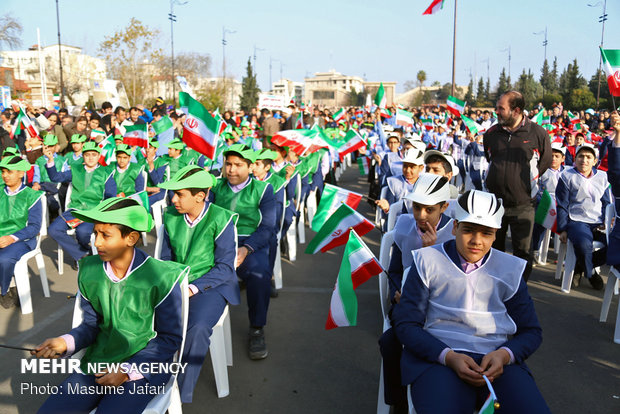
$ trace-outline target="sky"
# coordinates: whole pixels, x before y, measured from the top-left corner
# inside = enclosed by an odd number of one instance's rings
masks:
[[[189,0],[184,4],[177,0],[173,10],[177,17],[174,29],[175,52],[197,52],[212,56],[212,76],[222,76],[222,27],[235,32],[226,34],[226,72],[239,80],[244,76],[248,57],[252,56],[256,45],[256,71],[260,89],[269,90],[270,58],[272,62],[271,80],[279,80],[281,71],[285,78],[301,82],[315,73],[334,69],[346,75],[357,75],[369,81],[397,81],[397,93],[401,93],[406,80],[415,80],[419,69],[427,73],[427,85],[434,81],[451,82],[454,0],[445,0],[443,11],[433,15],[421,15],[433,0],[393,0],[389,1],[343,0],[315,0],[308,2],[271,0],[235,1]],[[538,79],[544,58],[543,35],[533,34],[547,29],[547,56],[550,61],[557,57],[560,71],[576,57],[583,76],[589,80],[599,65],[598,47],[601,40],[601,24],[597,21],[603,10],[603,1],[594,7],[598,0],[459,0],[457,9],[456,84],[466,86],[471,76],[487,78],[487,61],[491,85],[495,85],[503,67],[508,68],[508,47],[511,53],[510,72],[514,81],[524,68],[531,68]],[[126,27],[132,16],[161,32],[157,45],[170,53],[170,0],[108,0],[97,3],[83,0],[59,0],[62,44],[83,47],[87,54],[97,55],[98,46],[105,36]],[[22,50],[37,43],[36,28],[40,28],[42,45],[57,44],[55,0],[0,0],[0,15],[10,14],[23,25]],[[604,48],[620,49],[620,0],[608,0]]]

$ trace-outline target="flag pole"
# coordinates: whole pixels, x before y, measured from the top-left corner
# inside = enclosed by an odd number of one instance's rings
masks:
[[[455,0],[454,13],[454,21],[453,42],[453,52],[452,73],[452,80],[451,95],[455,97],[455,64],[456,42],[456,38],[457,16],[457,4],[458,0]]]

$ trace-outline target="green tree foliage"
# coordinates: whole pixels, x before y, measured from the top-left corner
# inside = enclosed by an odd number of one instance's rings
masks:
[[[246,76],[242,80],[242,94],[240,97],[240,107],[245,111],[250,111],[250,109],[256,107],[258,104],[258,95],[260,90],[257,84],[256,77],[251,62],[251,58],[248,58],[246,70]]]
[[[506,75],[505,67],[504,69],[503,67],[499,77],[499,78],[497,90],[497,97],[501,96],[504,93],[510,90],[511,90],[511,88],[510,77]]]

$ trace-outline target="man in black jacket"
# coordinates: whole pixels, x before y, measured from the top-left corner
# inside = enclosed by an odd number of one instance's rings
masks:
[[[510,224],[513,254],[528,261],[527,267],[523,275],[526,281],[529,277],[532,265],[531,240],[535,213],[533,198],[537,191],[537,179],[549,168],[552,158],[552,152],[548,133],[539,125],[529,120],[523,113],[525,103],[522,94],[516,91],[511,91],[500,96],[495,107],[499,122],[485,133],[483,141],[485,155],[490,164],[486,180],[487,189],[503,200],[505,208],[501,229],[497,233],[493,247],[504,252],[507,229]]]

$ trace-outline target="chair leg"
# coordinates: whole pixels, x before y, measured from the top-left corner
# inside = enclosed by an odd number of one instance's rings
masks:
[[[576,263],[576,258],[574,250],[571,242],[567,242],[566,254],[566,258],[564,264],[564,271],[562,279],[562,285],[561,290],[565,293],[570,293],[570,291],[574,274],[574,270]]]
[[[24,261],[21,260],[16,263],[14,273],[15,281],[21,309],[22,314],[29,314],[33,312],[31,297],[31,293],[29,279],[27,263],[24,259]]]
[[[620,344],[620,303],[618,306],[618,312],[617,312],[615,328],[614,335],[614,342],[618,344]]]
[[[64,252],[61,246],[59,244],[58,246],[57,257],[57,262],[59,276],[64,274]]]
[[[142,234],[142,239],[144,246],[148,246],[147,235],[147,233],[145,232],[140,233]]]
[[[295,218],[287,231],[287,236],[288,250],[289,260],[292,262],[296,261],[296,223]]]
[[[389,414],[390,410],[390,406],[385,403],[384,390],[383,366],[383,360],[380,366],[380,371],[379,386],[377,402],[377,414]]]
[[[228,308],[226,317],[223,324],[224,342],[225,342],[226,360],[227,366],[233,366],[233,360],[232,337],[231,324],[230,311]]]
[[[556,280],[561,278],[563,264],[566,257],[566,253],[567,247],[566,243],[562,243],[559,248],[558,259],[558,260],[555,273],[555,278]]]
[[[604,296],[599,319],[599,322],[606,322],[611,302],[613,295],[613,290],[615,285],[616,279],[612,269],[609,274],[607,282],[605,288]]]
[[[543,239],[539,257],[539,263],[544,265],[547,261],[548,252],[550,241],[550,236],[551,232],[550,230],[546,230]]]
[[[304,211],[305,203],[302,202],[300,206],[300,213],[299,217],[297,221],[297,230],[300,244],[305,244],[305,215]]]
[[[50,297],[50,293],[46,270],[42,253],[36,253],[35,258],[39,272],[40,277],[42,285],[42,289],[45,297]]]
[[[167,410],[168,414],[182,414],[182,405],[180,397],[180,393],[176,379],[171,389],[170,404]]]
[[[211,356],[213,370],[218,394],[218,398],[226,397],[229,393],[228,373],[227,370],[225,342],[224,337],[223,326],[218,323],[214,326],[212,334],[210,338],[211,343],[209,348],[209,352]]]
[[[279,290],[280,289],[281,289],[283,285],[282,280],[282,269],[280,247],[280,242],[282,241],[278,241],[276,249],[276,256],[274,266],[273,275],[274,273],[275,288]]]

